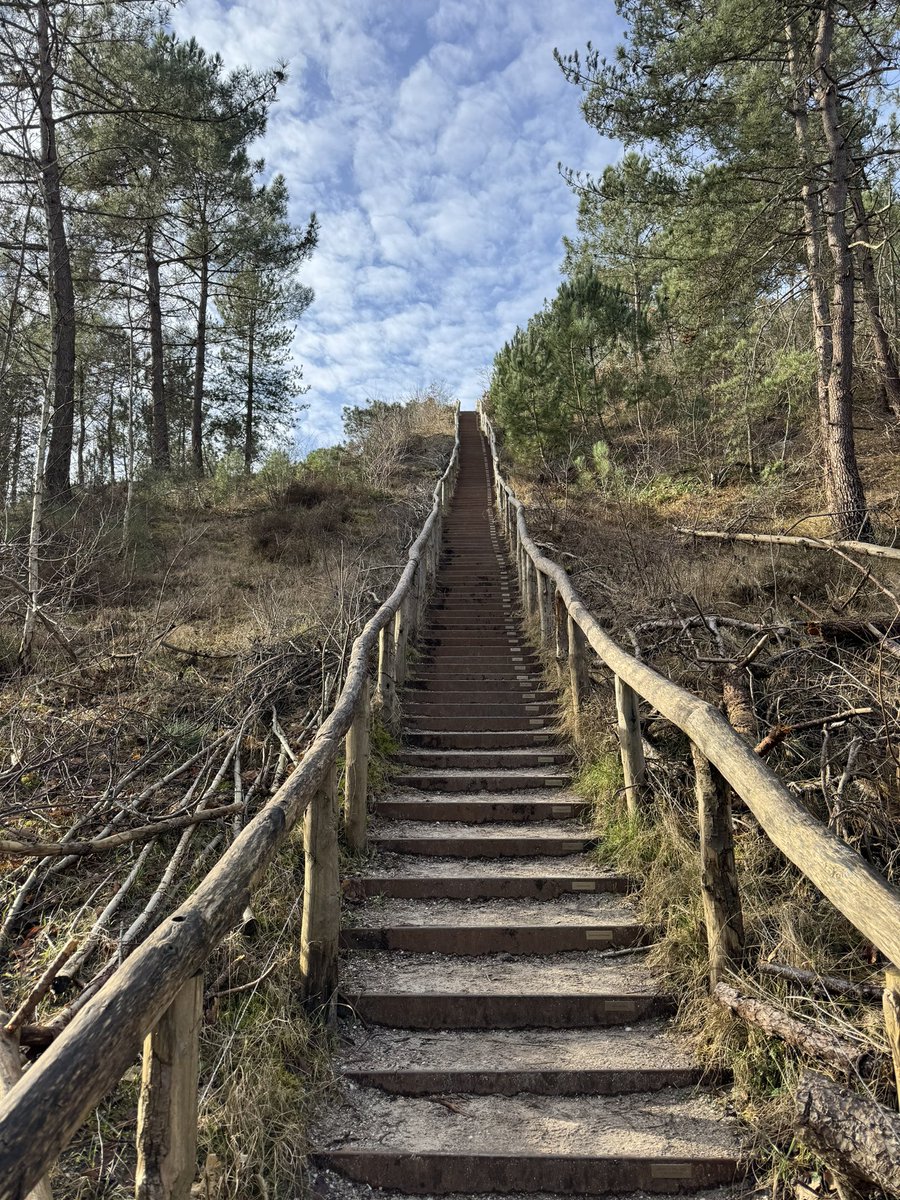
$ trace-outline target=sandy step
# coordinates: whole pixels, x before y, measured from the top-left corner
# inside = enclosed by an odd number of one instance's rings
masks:
[[[623,894],[632,889],[632,881],[622,874],[602,872],[581,857],[546,859],[495,859],[488,862],[401,855],[381,855],[365,874],[343,880],[343,893],[350,900],[360,900],[374,896],[414,899],[554,899],[574,894],[612,893]]]
[[[353,952],[346,957],[341,988],[344,1001],[361,1019],[396,1028],[451,1029],[545,1028],[554,1029],[588,1028],[624,1025],[671,1012],[672,1001],[644,965],[641,952],[609,958],[602,953],[559,953],[544,957],[505,955],[480,958],[462,958],[432,954]]]
[[[353,1178],[412,1194],[464,1191],[556,1191],[566,1194],[600,1194],[646,1188],[659,1192],[733,1182],[740,1169],[741,1147],[736,1127],[713,1097],[672,1088],[650,1093],[611,1097],[457,1096],[452,1104],[440,1104],[426,1098],[397,1097],[345,1083],[342,1105],[332,1109],[314,1136],[316,1157]]]
[[[472,824],[503,822],[510,823],[531,823],[578,817],[587,810],[584,801],[565,792],[558,796],[555,792],[552,799],[516,797],[509,799],[496,799],[487,793],[479,793],[459,799],[460,794],[437,793],[425,796],[416,793],[400,795],[376,802],[374,810],[378,816],[391,819],[434,822],[441,821]]]
[[[560,736],[556,711],[552,714],[532,716],[518,712],[504,716],[438,716],[431,712],[422,715],[404,714],[405,727],[404,740],[408,740],[407,731],[413,732],[419,729],[432,731],[437,725],[439,732],[517,732],[524,726],[529,727],[532,733],[541,732],[553,734],[558,740]]]
[[[409,748],[402,749],[396,757],[399,762],[417,768],[441,769],[452,768],[472,770],[479,769],[540,768],[558,764],[570,763],[572,759],[571,751],[564,747],[549,750],[540,748],[496,749],[488,751],[470,750],[428,750]]]
[[[340,1058],[342,1074],[356,1083],[403,1095],[458,1093],[512,1095],[522,1092],[546,1095],[607,1095],[698,1085],[705,1077],[685,1045],[658,1022],[643,1022],[639,1026],[588,1030],[465,1030],[419,1031],[347,1026],[343,1031],[343,1048]]]
[[[351,912],[351,924],[341,932],[341,946],[352,949],[470,956],[496,954],[544,955],[636,946],[644,939],[644,928],[634,920],[633,910],[621,900],[603,893],[575,895],[551,902],[541,901],[489,900],[477,902],[438,900],[425,901],[377,900]]]
[[[430,792],[457,792],[472,793],[519,792],[535,789],[549,789],[558,790],[566,788],[571,784],[572,777],[570,772],[562,772],[550,766],[543,768],[512,768],[490,771],[482,769],[472,770],[461,768],[424,768],[413,771],[399,771],[394,776],[394,781],[398,786]]]
[[[526,729],[510,729],[494,731],[476,730],[438,730],[423,727],[418,729],[407,729],[403,736],[404,742],[410,745],[442,749],[472,749],[481,748],[498,749],[520,747],[534,747],[559,745],[560,733],[554,728],[544,730]]]
[[[513,856],[530,857],[570,855],[586,852],[597,840],[579,823],[562,821],[542,823],[534,832],[512,832],[508,825],[486,823],[477,825],[449,824],[445,827],[435,823],[411,821],[383,821],[377,818],[372,824],[371,846],[374,850],[395,853],[431,855],[439,857],[490,858]]]

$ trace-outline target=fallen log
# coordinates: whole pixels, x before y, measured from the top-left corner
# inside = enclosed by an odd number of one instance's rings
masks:
[[[738,541],[759,544],[772,544],[830,550],[843,550],[887,559],[900,560],[900,548],[848,540],[837,541],[797,535],[783,535],[756,533],[744,533],[676,527],[676,532],[700,538],[730,541]]]
[[[91,840],[60,842],[26,842],[0,839],[0,854],[21,857],[40,857],[81,856],[104,852],[129,843],[156,837],[160,834],[231,815],[241,810],[243,804],[233,804],[162,819],[154,823]]]
[[[867,1098],[862,1097],[812,1071],[805,1071],[796,1094],[796,1124],[802,1139],[826,1160],[832,1162],[842,1174],[849,1174],[878,1186],[892,1194],[900,1193],[900,1115]]]
[[[774,962],[765,962],[758,965],[761,973],[780,978],[824,992],[829,995],[838,995],[865,1003],[881,1003],[883,991],[881,986],[856,983],[831,976],[824,976],[812,970],[797,968]]]
[[[871,1077],[885,1057],[871,1047],[858,1044],[842,1038],[825,1028],[799,1021],[771,1001],[744,996],[725,983],[717,983],[712,993],[717,1001],[750,1024],[846,1074],[855,1074],[865,1078]]]
[[[763,757],[788,737],[799,732],[842,722],[855,716],[872,715],[875,710],[870,707],[860,707],[833,714],[826,717],[809,719],[789,725],[777,725],[772,727],[765,736],[755,747],[755,753]]]

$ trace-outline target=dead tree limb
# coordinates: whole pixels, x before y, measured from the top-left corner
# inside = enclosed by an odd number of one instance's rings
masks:
[[[900,1186],[900,1116],[872,1100],[860,1096],[812,1071],[805,1071],[796,1094],[796,1123],[802,1139],[843,1173],[850,1173],[895,1194]]]
[[[880,986],[856,983],[831,976],[824,976],[814,971],[798,968],[775,962],[765,962],[758,965],[761,973],[802,985],[825,993],[832,996],[837,995],[861,1002],[881,1002],[883,990]]]
[[[900,548],[891,547],[849,540],[834,541],[797,535],[785,535],[754,533],[744,533],[676,527],[676,532],[700,538],[761,544],[775,544],[826,550],[833,552],[843,550],[894,560],[900,560]]]
[[[228,816],[240,810],[244,806],[232,803],[226,806],[166,818],[154,823],[93,840],[55,843],[0,840],[0,853],[18,857],[53,857],[65,855],[81,856],[104,852],[120,846],[160,835],[160,834]]]
[[[865,1078],[870,1076],[884,1057],[871,1047],[851,1042],[822,1027],[816,1027],[796,1019],[772,1002],[743,995],[725,983],[717,983],[712,993],[717,1001],[750,1024],[846,1074],[855,1074]]]

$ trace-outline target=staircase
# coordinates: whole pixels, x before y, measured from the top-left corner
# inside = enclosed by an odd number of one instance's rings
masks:
[[[314,1191],[323,1196],[363,1196],[372,1188],[411,1194],[684,1192],[731,1184],[740,1174],[739,1134],[717,1098],[702,1086],[700,1069],[664,1020],[674,1006],[639,952],[645,937],[627,900],[628,880],[596,868],[587,854],[593,842],[570,784],[570,754],[559,737],[557,701],[521,628],[514,575],[493,518],[489,459],[473,413],[460,417],[460,470],[457,490],[445,526],[442,562],[420,654],[403,696],[404,736],[395,790],[375,809],[370,870],[345,882],[343,999],[353,1014],[342,1055],[342,1101],[330,1109],[316,1134]]]

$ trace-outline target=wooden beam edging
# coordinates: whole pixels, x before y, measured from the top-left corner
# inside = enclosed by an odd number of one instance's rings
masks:
[[[894,964],[900,964],[900,892],[845,843],[809,813],[717,709],[639,661],[608,636],[584,604],[563,568],[543,556],[528,534],[523,507],[501,475],[494,440],[490,437],[496,473],[515,511],[520,544],[537,568],[552,578],[574,624],[578,625],[598,657],[623,681],[685,733],[742,798],[774,845],[808,878],[837,909]]]
[[[893,560],[900,560],[900,548],[849,540],[836,540],[817,538],[812,536],[719,531],[680,527],[675,527],[676,532],[694,537],[718,540],[736,541],[757,544],[771,544],[829,550],[840,550]]]
[[[224,937],[239,924],[253,891],[333,767],[351,725],[380,630],[392,620],[410,588],[420,556],[440,518],[441,485],[453,476],[459,453],[459,409],[457,405],[455,442],[447,467],[434,489],[432,510],[408,552],[408,561],[395,587],[353,643],[343,688],[303,759],[261,811],[247,825],[190,896],[123,963],[0,1103],[0,1200],[22,1200],[51,1167],[77,1131],[86,1115],[111,1091],[132,1064],[145,1037]]]

